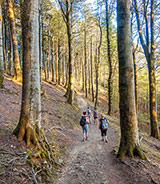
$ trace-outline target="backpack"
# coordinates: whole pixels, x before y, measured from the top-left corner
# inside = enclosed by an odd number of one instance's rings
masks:
[[[105,117],[104,119],[100,119],[101,123],[101,128],[102,130],[106,130],[108,128],[107,119]]]
[[[98,113],[96,109],[94,112],[94,117],[98,118],[96,117],[98,117]]]
[[[83,116],[82,115],[80,122],[80,124],[82,127],[85,126],[86,122],[86,118]]]
[[[89,117],[91,112],[90,110],[91,109],[87,109],[87,113]]]

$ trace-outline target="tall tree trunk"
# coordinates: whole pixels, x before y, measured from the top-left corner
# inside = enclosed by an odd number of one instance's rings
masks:
[[[71,24],[70,19],[71,21],[70,14],[71,13],[67,13],[66,19],[67,23],[66,22],[67,26],[67,30],[68,42],[68,48],[69,54],[68,52],[69,56],[68,58],[69,72],[69,77],[67,91],[67,102],[72,105],[73,103],[73,71],[72,66],[73,68],[72,64],[73,66],[72,59],[72,35]],[[70,8],[70,4],[69,0],[66,0],[66,1],[67,12],[71,10],[69,10]]]
[[[84,71],[85,81],[84,79],[85,83],[85,96],[87,99],[88,95],[88,90],[87,87],[88,89],[87,84],[87,72],[88,74],[87,69],[87,51],[86,46],[87,48],[86,41],[86,28],[85,26],[84,33]]]
[[[139,145],[139,141],[138,124],[137,120],[135,104],[134,87],[134,79],[133,74],[134,70],[133,66],[132,47],[131,39],[130,18],[130,5],[129,0],[117,0],[117,7],[118,37],[118,47],[119,69],[119,82],[120,104],[119,103],[120,110],[120,119],[121,137],[119,149],[118,156],[121,160],[124,156],[134,157],[134,155],[138,155],[139,156],[143,159],[147,159],[146,158]]]
[[[68,95],[67,99],[67,102],[72,105],[73,101],[73,78],[72,63],[72,44],[71,31],[70,20],[68,17],[67,31],[68,39],[69,55],[68,63],[69,67],[69,81],[67,91],[68,89],[67,97]]]
[[[89,83],[88,89],[88,93],[91,94],[91,70],[90,72],[91,67],[90,64],[91,66],[90,61],[88,58],[88,85]]]
[[[151,6],[150,4],[151,9],[150,20],[151,20],[150,25],[151,32],[150,37],[151,35],[150,42],[149,41],[149,37],[148,18],[146,14],[146,8],[145,1],[143,1],[144,5],[144,14],[146,30],[145,39],[146,37],[146,45],[145,43],[142,32],[141,30],[142,30],[140,23],[140,18],[137,4],[137,0],[134,0],[135,10],[138,28],[139,35],[142,47],[144,51],[145,56],[148,64],[149,82],[149,93],[150,103],[149,101],[150,107],[150,118],[151,132],[151,136],[158,138],[160,137],[158,125],[157,116],[157,107],[156,92],[156,88],[155,69],[155,42],[154,22],[154,0],[151,0]]]
[[[1,5],[2,2],[0,2],[0,88],[3,88],[3,84],[4,74],[4,69],[3,54],[3,42],[2,39],[3,41],[2,30],[2,5],[1,7],[2,3]]]
[[[13,64],[12,55],[12,44],[10,35],[8,32],[8,40],[7,44],[8,50],[8,60],[7,69],[7,73],[10,75],[12,75],[12,62]]]
[[[100,20],[99,19],[99,24],[100,34],[100,38],[98,47],[97,51],[98,50],[97,56],[97,60],[96,73],[96,87],[95,102],[95,106],[94,104],[95,108],[97,107],[98,99],[98,94],[99,88],[98,90],[99,84],[99,75],[100,61],[100,53],[102,42],[102,28],[100,24]]]
[[[23,14],[22,21],[22,25],[23,51],[23,76],[22,97],[21,112],[18,126],[15,128],[14,133],[18,138],[19,141],[26,139],[27,146],[31,146],[31,142],[36,145],[38,143],[37,139],[38,139],[37,135],[40,133],[41,125],[41,107],[40,90],[40,86],[39,63],[39,36],[38,29],[39,25],[38,20],[38,1],[36,0],[24,0]]]
[[[50,71],[50,30],[49,29],[50,29],[50,25],[49,25],[49,28],[48,28],[48,49],[47,49],[47,80],[49,80],[49,71]],[[50,23],[49,23],[50,24]]]
[[[61,75],[61,49],[60,36],[58,39],[58,85],[60,85]]]
[[[45,74],[45,81],[47,81],[47,76],[46,65],[46,61],[45,58],[46,60],[45,55],[46,54],[45,47],[45,42],[44,29],[44,21],[43,23],[44,19],[42,16],[42,60],[43,66],[43,70]]]
[[[52,62],[52,82],[56,81],[55,80],[54,76],[55,74],[55,69],[54,56],[54,48],[53,50],[54,47],[53,38],[51,38],[51,56],[52,60],[51,58]]]
[[[67,57],[67,54],[66,54],[67,52],[65,53],[66,82],[64,88],[67,88],[68,85],[68,75],[69,75],[69,68],[68,68],[68,57]],[[67,50],[66,50],[67,51]]]
[[[14,78],[17,80],[21,80],[21,69],[19,61],[19,57],[17,43],[16,33],[15,24],[15,20],[13,10],[12,4],[11,0],[7,0],[8,10],[9,18],[10,22],[10,26],[12,38],[13,49],[13,53],[14,69]]]
[[[92,35],[91,37],[90,50],[90,60],[91,66],[90,64],[91,68],[90,70],[91,72],[91,84],[92,98],[92,102],[94,102],[94,89],[93,76],[93,67],[92,54],[92,49],[93,51],[92,44]]]
[[[108,115],[112,116],[112,107],[113,91],[113,79],[112,66],[111,51],[110,42],[110,38],[109,23],[109,13],[108,6],[108,2],[109,1],[105,0],[106,8],[106,23],[107,39],[107,47],[108,55],[109,71],[108,86]]]
[[[3,19],[2,24],[2,33],[3,47],[3,59],[4,65],[3,68],[4,66],[4,71],[6,71],[7,56],[6,47],[6,38],[7,40],[6,35],[6,16],[5,5],[4,1],[2,4],[2,1],[0,6],[1,6],[2,21]]]
[[[54,54],[55,62],[54,60],[55,68],[55,79],[57,85],[58,82],[58,52],[57,54],[58,50],[58,43],[56,38],[55,37],[54,44]]]
[[[64,86],[65,82],[65,53],[64,54],[63,52],[62,61],[62,83]],[[64,47],[64,52],[65,52],[65,48]]]
[[[40,86],[42,83],[42,24],[41,17],[41,13],[40,4],[39,7],[39,59],[40,73]]]

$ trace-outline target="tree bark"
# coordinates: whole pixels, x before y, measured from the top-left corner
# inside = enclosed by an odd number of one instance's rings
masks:
[[[17,80],[21,80],[21,69],[19,61],[19,57],[17,43],[16,33],[15,24],[15,20],[13,10],[12,4],[11,0],[7,0],[8,10],[9,19],[10,23],[10,27],[12,38],[13,49],[13,53],[14,69],[14,78]]]
[[[134,70],[133,66],[132,47],[131,37],[130,18],[130,5],[129,0],[117,0],[117,8],[118,36],[118,47],[119,69],[119,85],[120,101],[119,105],[120,109],[120,119],[121,137],[118,155],[119,159],[123,159],[126,155],[133,158],[135,154],[141,157],[139,158],[146,159],[146,157],[142,151],[140,147],[139,142],[138,124],[137,120],[135,104],[134,85]]]
[[[0,88],[3,88],[3,84],[4,74],[4,69],[3,54],[3,42],[2,27],[2,5],[1,7],[2,3],[1,1],[0,4]]]
[[[38,143],[38,136],[40,135],[41,125],[41,107],[40,90],[40,86],[39,63],[39,33],[38,26],[39,28],[38,15],[38,1],[36,0],[24,0],[23,11],[22,23],[22,27],[23,51],[23,76],[22,97],[21,112],[18,126],[15,128],[14,133],[17,137],[19,141],[25,140],[27,144],[27,146],[30,146],[32,142],[35,145],[39,144]]]

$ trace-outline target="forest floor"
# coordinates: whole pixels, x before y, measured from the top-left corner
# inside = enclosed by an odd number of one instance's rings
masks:
[[[89,102],[85,100],[81,94],[76,94],[77,99],[75,103],[76,107],[72,107],[66,103],[66,100],[63,96],[65,92],[62,87],[58,87],[46,82],[43,82],[43,90],[45,91],[42,96],[42,125],[44,129],[44,132],[50,142],[54,144],[55,148],[59,154],[57,161],[57,167],[55,171],[55,176],[49,181],[43,182],[43,183],[66,184],[148,184],[160,184],[160,156],[159,152],[160,148],[160,141],[150,137],[146,132],[141,132],[141,142],[142,148],[150,161],[143,161],[137,158],[131,160],[126,158],[122,161],[116,158],[120,136],[118,120],[109,118],[110,122],[108,134],[109,143],[102,142],[97,125],[92,123],[89,127],[89,140],[82,143],[82,133],[79,124],[80,116],[82,111],[87,108]],[[28,183],[42,183],[42,176],[38,173],[35,179],[34,171],[26,162],[27,149],[24,142],[19,143],[16,138],[12,133],[18,122],[20,113],[21,95],[21,85],[16,83],[7,77],[4,81],[4,89],[0,89],[0,183],[15,184]],[[62,165],[59,168],[58,165]]]

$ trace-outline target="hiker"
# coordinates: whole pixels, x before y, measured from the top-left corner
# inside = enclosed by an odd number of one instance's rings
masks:
[[[86,111],[89,119],[89,123],[91,123],[91,111],[89,106]]]
[[[108,142],[107,135],[108,126],[109,120],[108,122],[107,118],[104,117],[104,114],[102,114],[100,119],[99,122],[99,129],[101,132],[102,141]]]
[[[94,111],[94,124],[97,124],[98,120],[98,112],[95,106]]]
[[[83,140],[82,141],[88,140],[88,123],[89,119],[87,115],[87,114],[86,110],[85,113],[84,111],[80,121],[80,125],[82,126],[83,136]]]

